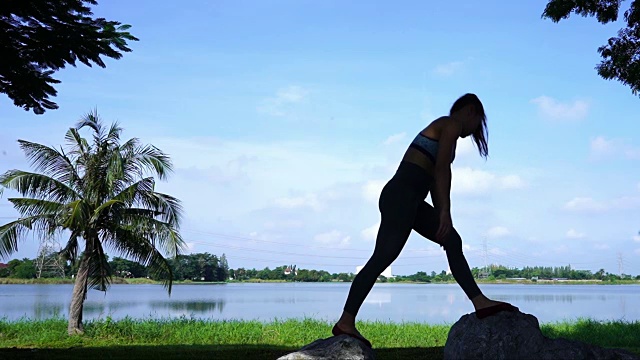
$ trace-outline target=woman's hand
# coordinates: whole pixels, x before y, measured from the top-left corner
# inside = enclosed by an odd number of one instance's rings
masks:
[[[445,210],[441,210],[439,218],[439,225],[438,229],[436,233],[436,240],[440,245],[444,246],[447,240],[452,227],[452,221],[450,211]]]

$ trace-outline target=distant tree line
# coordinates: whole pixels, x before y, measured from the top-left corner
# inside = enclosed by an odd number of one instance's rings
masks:
[[[615,274],[606,272],[603,268],[594,273],[590,270],[581,270],[573,269],[570,265],[557,267],[525,267],[521,269],[507,267],[500,265],[493,265],[487,268],[473,268],[472,272],[475,278],[486,277],[491,280],[496,279],[519,278],[546,280],[557,279],[580,280],[596,280],[609,281],[625,279],[634,279],[633,275],[625,274]],[[640,281],[640,274],[634,278]]]
[[[266,267],[262,270],[241,268],[233,269],[229,268],[227,259],[225,254],[219,257],[205,252],[178,256],[169,260],[173,272],[174,280],[181,281],[187,280],[194,281],[217,282],[230,281],[280,281],[303,282],[352,282],[356,274],[352,273],[330,273],[324,270],[297,269],[291,265],[284,265],[273,268]],[[519,278],[539,280],[565,279],[570,280],[591,280],[612,281],[626,279],[640,280],[640,275],[634,276],[626,274],[613,274],[601,269],[594,273],[589,270],[575,270],[571,266],[549,267],[525,267],[521,269],[508,267],[500,265],[493,265],[486,268],[475,267],[471,269],[473,276],[477,279],[500,280],[512,278]],[[136,262],[119,257],[115,257],[108,262],[115,276],[126,278],[148,278],[159,281],[149,274],[147,268]],[[37,273],[36,260],[25,258],[10,260],[5,268],[0,268],[0,278],[20,278],[24,279],[35,278]],[[398,275],[390,278],[380,275],[378,282],[421,282],[428,283],[451,282],[455,281],[452,275],[443,270],[439,273],[420,271],[412,275]],[[77,271],[77,267],[67,263],[64,266],[65,276],[69,277]],[[47,278],[55,277],[54,273],[44,271],[40,276]]]
[[[207,253],[194,253],[196,254],[180,255],[168,260],[172,269],[174,281],[186,280],[197,281],[226,281],[229,277],[229,268],[226,255],[219,256]],[[105,255],[113,273],[116,277],[131,278],[148,278],[156,280],[162,280],[153,276],[146,267],[137,262],[132,261],[119,257],[115,257],[109,261],[108,255]],[[5,267],[0,267],[0,278],[15,278],[28,279],[37,277],[37,272],[36,259],[23,258],[10,260]],[[63,262],[64,273],[65,277],[70,277],[77,272],[78,263]],[[54,271],[43,271],[40,277],[49,278],[60,276]],[[56,256],[54,253],[48,256]]]

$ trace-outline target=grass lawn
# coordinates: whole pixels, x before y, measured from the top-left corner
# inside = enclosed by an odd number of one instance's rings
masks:
[[[163,359],[274,359],[291,352],[317,339],[329,337],[331,324],[313,319],[273,321],[268,323],[253,321],[212,321],[186,318],[172,319],[130,319],[116,320],[107,319],[85,322],[85,335],[70,337],[66,335],[66,319],[5,321],[0,319],[0,359],[67,359],[71,358],[156,360]],[[418,323],[397,323],[363,322],[358,324],[362,333],[372,341],[378,359],[442,359],[445,344],[450,325],[434,325]],[[580,320],[570,323],[542,324],[541,329],[546,336],[568,338],[606,347],[624,348],[640,355],[640,322],[599,322],[588,320]]]

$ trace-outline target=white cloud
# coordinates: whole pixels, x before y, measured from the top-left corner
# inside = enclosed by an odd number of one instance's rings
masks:
[[[309,92],[308,90],[302,87],[293,85],[286,88],[280,89],[277,91],[276,96],[264,99],[258,107],[258,111],[269,115],[281,117],[287,115],[291,105],[302,102],[307,96]]]
[[[362,194],[365,200],[373,203],[377,203],[379,199],[382,190],[388,180],[370,180],[365,183],[362,187]]]
[[[303,227],[304,223],[300,220],[284,219],[274,221],[267,221],[263,223],[264,228],[268,230],[276,230],[280,231],[288,229],[298,229]]]
[[[380,224],[379,222],[367,228],[362,230],[361,233],[362,237],[366,240],[372,241],[376,239]]]
[[[308,93],[309,91],[301,87],[297,86],[290,86],[284,89],[280,89],[277,93],[277,99],[283,102],[288,102],[293,103],[301,101]]]
[[[589,103],[583,100],[576,100],[572,102],[568,102],[564,103],[547,96],[541,96],[530,101],[538,106],[538,110],[542,116],[555,120],[579,120],[584,118],[587,116],[589,108]]]
[[[620,139],[608,139],[603,136],[597,136],[590,141],[590,153],[593,158],[613,157],[619,157],[634,160],[640,159],[640,148],[627,143],[627,141]]]
[[[589,197],[576,197],[569,201],[563,207],[568,210],[575,211],[600,212],[608,209],[604,204],[600,203]]]
[[[488,253],[492,255],[504,256],[508,254],[504,251],[498,248],[492,248],[488,250]]]
[[[258,235],[258,233],[254,231],[248,234],[250,235],[248,236],[253,237],[257,237]]]
[[[450,62],[445,64],[441,64],[437,66],[433,69],[433,73],[437,75],[444,76],[449,76],[461,70],[464,66],[464,62],[460,61],[453,61],[455,62]]]
[[[195,249],[196,244],[192,242],[185,242],[186,247],[185,252],[188,253],[193,253]]]
[[[634,237],[633,235],[633,240],[637,242],[640,242],[640,235],[635,235]]]
[[[499,176],[487,171],[473,169],[469,167],[456,168],[452,169],[452,193],[461,194],[480,194],[485,193],[492,189],[517,189],[525,187],[526,183],[517,175],[513,175]]]
[[[517,175],[508,175],[501,178],[500,181],[502,188],[509,189],[520,189],[525,187],[526,183]]]
[[[614,145],[613,141],[605,139],[603,136],[599,136],[591,140],[590,145],[590,149],[592,154],[597,156],[606,155],[613,153],[615,145]]]
[[[406,134],[405,132],[401,132],[403,133],[395,134],[390,136],[383,142],[385,146],[386,145],[391,145],[398,142],[403,140],[405,138]]]
[[[568,230],[566,234],[566,237],[572,239],[579,239],[584,238],[587,236],[583,233],[579,232],[572,228]]]
[[[640,255],[640,248],[639,248],[635,250],[634,253],[638,255]]]
[[[506,236],[510,234],[510,232],[506,227],[502,226],[496,226],[491,228],[487,231],[486,235],[491,238],[498,238]]]
[[[640,208],[640,197],[623,196],[606,201],[597,201],[590,197],[576,197],[564,204],[564,208],[567,210],[581,212],[602,212],[612,210],[628,210]]]
[[[342,234],[341,232],[336,230],[332,230],[332,231],[324,233],[318,234],[314,236],[314,240],[322,245],[340,247],[345,247],[350,245],[350,236]]]
[[[486,171],[473,169],[468,167],[464,167],[462,168],[453,168],[452,181],[451,189],[452,193],[466,194],[483,193],[489,190],[495,178],[495,175]]]
[[[473,142],[470,137],[465,139],[460,139],[457,141],[456,150],[456,157],[460,157],[470,155],[476,153],[476,149]]]
[[[276,206],[288,209],[301,208],[307,207],[317,211],[322,209],[323,207],[319,200],[317,194],[312,193],[301,196],[293,197],[282,197],[274,199],[274,203]]]

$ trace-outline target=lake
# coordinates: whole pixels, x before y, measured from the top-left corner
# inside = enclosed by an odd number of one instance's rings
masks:
[[[215,320],[234,319],[269,321],[274,319],[305,318],[334,321],[339,317],[351,283],[232,283],[215,285],[174,285],[171,297],[161,285],[112,285],[107,294],[90,289],[84,308],[84,320],[110,317],[118,320],[127,316],[134,318],[170,318],[183,316]],[[488,297],[514,304],[523,312],[536,316],[541,323],[588,317],[598,320],[640,321],[640,285],[554,285],[480,284],[481,289]],[[377,283],[367,298],[358,315],[359,320],[376,320],[388,322],[414,321],[435,324],[456,322],[462,315],[473,311],[473,307],[457,284],[399,284]],[[15,320],[23,317],[40,319],[67,315],[73,285],[0,285],[0,317]]]

